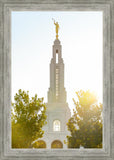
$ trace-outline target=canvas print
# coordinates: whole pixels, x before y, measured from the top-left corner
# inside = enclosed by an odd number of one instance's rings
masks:
[[[11,34],[12,40],[11,44],[12,48],[12,93],[11,116],[11,147],[23,149],[24,148],[39,149],[74,149],[97,148],[102,148],[103,146],[102,139],[103,131],[103,51],[103,23],[102,21],[103,17],[102,12],[98,11],[55,11],[19,11],[21,12],[12,11],[12,30]]]

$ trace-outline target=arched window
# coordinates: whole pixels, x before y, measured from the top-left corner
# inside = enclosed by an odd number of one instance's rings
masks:
[[[61,141],[57,140],[56,140],[52,142],[51,147],[52,148],[63,148],[63,145]]]
[[[60,121],[59,120],[55,120],[53,123],[53,131],[60,131]]]
[[[56,62],[57,64],[59,60],[58,53],[56,53]]]

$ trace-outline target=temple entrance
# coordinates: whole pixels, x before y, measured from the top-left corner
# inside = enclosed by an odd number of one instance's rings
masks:
[[[63,148],[63,145],[61,141],[57,140],[56,140],[52,142],[51,147],[52,148]]]
[[[41,140],[38,141],[33,144],[34,149],[35,148],[46,148],[46,144],[45,141]]]

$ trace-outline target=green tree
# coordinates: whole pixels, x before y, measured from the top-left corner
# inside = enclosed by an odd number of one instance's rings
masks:
[[[33,148],[46,148],[46,143],[42,140],[38,140],[40,141],[36,141],[34,144],[33,142]]]
[[[23,91],[20,89],[16,94],[14,97],[14,103],[12,103],[11,119],[12,125],[12,148],[28,148],[32,147],[32,142],[36,140],[37,139],[42,137],[44,132],[42,129],[43,125],[47,124],[46,123],[46,107],[44,102],[43,104],[43,98],[38,98],[37,95],[36,95],[30,99],[29,96],[29,92],[27,91],[28,92]]]
[[[89,91],[83,91],[81,90],[77,92],[76,93],[78,100],[76,101],[73,99],[75,105],[75,109],[73,111],[73,115],[69,120],[67,124],[68,130],[70,131],[71,135],[69,136],[67,136],[67,143],[69,148],[80,148],[80,146],[83,146],[85,148],[102,148],[102,104],[99,103],[98,104],[96,95],[88,90]]]

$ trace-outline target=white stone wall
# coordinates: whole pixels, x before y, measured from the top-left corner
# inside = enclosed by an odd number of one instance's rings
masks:
[[[69,131],[67,130],[67,126],[66,124],[71,115],[70,112],[70,110],[67,103],[66,104],[62,103],[50,103],[52,104],[47,104],[47,124],[43,127],[44,133],[45,131],[43,138],[40,138],[46,142],[47,149],[50,149],[51,148],[51,144],[54,140],[58,140],[62,142],[63,143],[63,147],[64,149],[68,147],[66,146],[68,145],[64,144],[64,140],[66,140],[66,136],[69,135]],[[59,120],[61,124],[60,127],[60,131],[53,131],[53,121],[55,120]]]

